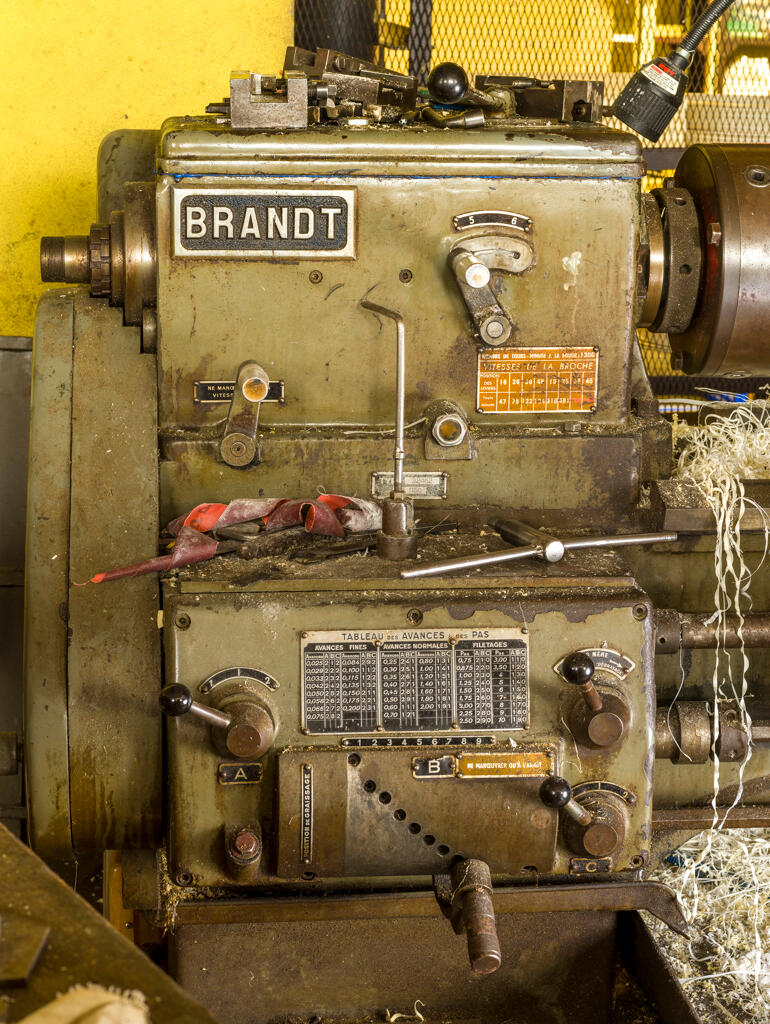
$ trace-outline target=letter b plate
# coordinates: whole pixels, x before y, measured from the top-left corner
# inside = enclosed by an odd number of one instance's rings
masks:
[[[355,258],[355,189],[317,190],[270,189],[180,189],[174,189],[174,255],[189,257],[272,258]]]

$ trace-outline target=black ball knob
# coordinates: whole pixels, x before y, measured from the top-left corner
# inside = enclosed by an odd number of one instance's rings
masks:
[[[572,792],[570,784],[563,778],[556,776],[549,776],[542,783],[539,791],[540,799],[546,806],[556,809],[563,807],[569,802],[572,796]]]
[[[451,62],[446,62],[438,65],[432,70],[428,78],[427,85],[430,96],[435,101],[442,104],[452,104],[461,100],[466,94],[469,84],[467,74],[461,66]]]
[[[573,652],[564,658],[561,669],[563,677],[569,682],[576,685],[584,685],[590,682],[595,672],[595,666],[591,657],[583,652]]]
[[[188,688],[181,683],[167,685],[161,692],[159,696],[159,701],[161,708],[165,714],[171,717],[178,717],[188,712],[193,702],[192,694]]]

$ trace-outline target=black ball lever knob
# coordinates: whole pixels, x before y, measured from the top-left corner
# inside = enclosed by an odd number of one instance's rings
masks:
[[[558,776],[549,776],[542,782],[539,792],[541,801],[547,806],[554,809],[558,809],[563,807],[569,802],[572,797],[572,790],[570,785],[565,779]]]
[[[176,683],[167,686],[162,690],[159,696],[159,701],[162,711],[167,715],[171,717],[178,717],[189,712],[193,702],[192,695],[188,687],[182,684]]]
[[[577,651],[566,656],[563,661],[561,669],[562,674],[567,681],[576,685],[585,685],[591,681],[595,671],[595,666],[593,661],[589,655],[581,651]]]
[[[430,96],[435,102],[443,104],[451,104],[459,102],[466,95],[469,85],[467,73],[460,65],[450,62],[445,62],[436,66],[431,72],[428,78],[427,85]]]

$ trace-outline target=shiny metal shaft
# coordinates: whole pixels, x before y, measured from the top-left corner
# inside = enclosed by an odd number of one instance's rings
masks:
[[[544,558],[545,542],[551,539],[544,535],[542,544],[532,544],[522,547],[487,553],[465,556],[412,569],[402,570],[400,576],[405,579],[433,576],[462,570],[466,570],[533,557]],[[664,543],[676,541],[678,534],[671,532],[633,534],[588,538],[574,538],[561,541],[564,550],[573,550]]]
[[[519,560],[535,556],[542,555],[542,546],[529,545],[524,547],[488,553],[464,556],[434,564],[412,569],[405,569],[400,572],[400,577],[406,579],[440,575],[449,572],[472,569],[488,565]]]
[[[405,442],[404,438],[405,416],[405,330],[403,318],[398,312],[379,305],[368,300],[361,300],[360,305],[367,310],[393,320],[396,324],[396,339],[397,343],[396,366],[396,406],[395,429],[394,462],[394,482],[393,489],[394,495],[403,494],[403,464],[405,456]]]
[[[590,538],[571,538],[563,541],[565,550],[574,550],[650,544],[674,542],[679,536],[673,532],[658,532],[652,533],[632,534]]]

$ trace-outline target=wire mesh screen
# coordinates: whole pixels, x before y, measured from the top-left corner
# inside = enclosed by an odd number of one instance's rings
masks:
[[[471,74],[519,74],[547,78],[603,79],[606,103],[612,103],[638,67],[675,47],[707,4],[707,0],[295,0],[295,43],[304,47],[329,46],[416,76],[424,83],[431,66],[448,59],[461,64]],[[685,146],[695,142],[767,142],[770,119],[770,4],[765,0],[737,0],[703,41],[691,67],[687,98],[655,147],[642,140],[647,150],[656,149],[656,172],[647,176],[645,188],[660,186]],[[671,369],[667,336],[638,332],[648,371],[665,393],[687,392],[688,380]],[[615,120],[607,123],[628,130]]]

